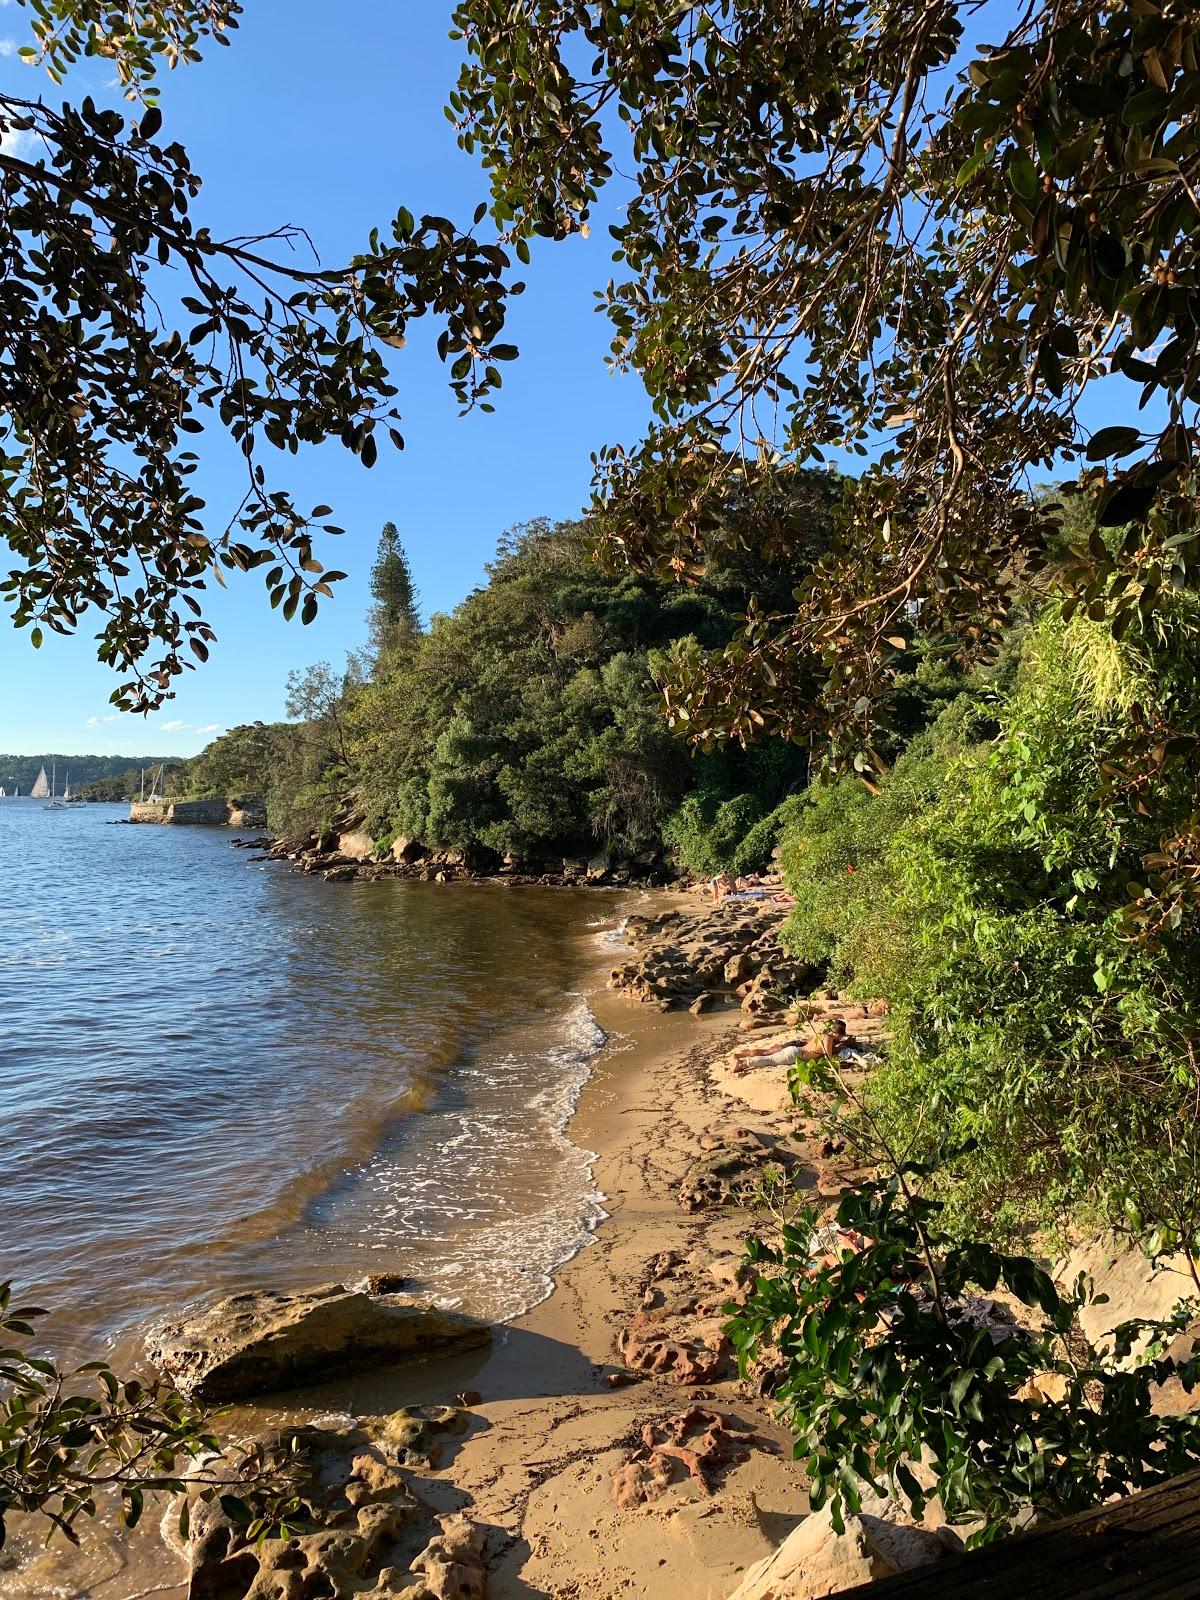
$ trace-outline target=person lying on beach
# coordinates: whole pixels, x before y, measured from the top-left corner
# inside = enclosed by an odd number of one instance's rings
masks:
[[[738,1073],[754,1069],[793,1065],[799,1061],[833,1058],[843,1049],[857,1047],[858,1041],[848,1033],[845,1021],[841,1017],[831,1019],[819,1036],[793,1039],[766,1052],[760,1047],[746,1046],[734,1051],[734,1069]]]

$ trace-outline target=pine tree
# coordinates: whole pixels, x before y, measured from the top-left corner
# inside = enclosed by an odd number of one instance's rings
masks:
[[[388,520],[381,531],[376,559],[371,572],[370,588],[374,603],[369,616],[372,653],[377,663],[406,649],[422,631],[415,588],[409,563],[395,524]]]

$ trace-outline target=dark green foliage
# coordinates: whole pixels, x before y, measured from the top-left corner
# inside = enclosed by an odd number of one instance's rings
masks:
[[[969,1149],[942,1178],[959,1226],[1005,1233],[1097,1213],[1158,1251],[1200,1252],[1200,1131],[1195,1108],[1195,1057],[1200,1034],[1200,939],[1181,899],[1173,922],[1158,891],[1143,922],[1146,862],[1192,828],[1195,797],[1185,771],[1165,771],[1154,792],[1125,776],[1123,758],[1140,706],[1155,705],[1180,728],[1195,723],[1200,661],[1196,609],[1181,597],[1154,624],[1116,645],[1103,624],[1047,618],[1026,637],[1015,684],[990,702],[967,697],[949,707],[871,795],[851,781],[814,794],[784,844],[785,874],[798,902],[788,933],[799,955],[831,960],[838,980],[891,1001],[896,1031],[888,1062],[870,1081],[873,1102],[901,1145],[927,1151],[945,1130]]]
[[[747,602],[730,577],[686,589],[631,575],[607,575],[592,562],[587,525],[537,522],[506,536],[486,583],[399,656],[382,660],[373,681],[356,691],[349,705],[349,766],[375,836],[398,835],[442,848],[485,849],[520,860],[593,852],[599,843],[625,855],[658,850],[664,838],[679,843],[667,820],[697,783],[729,805],[727,847],[731,852],[752,822],[804,774],[804,757],[785,748],[691,758],[664,718],[657,677],[665,650],[684,635],[718,643],[733,631],[733,607]],[[683,849],[684,864],[703,871]]]
[[[1033,1260],[949,1235],[940,1223],[941,1206],[919,1192],[929,1169],[905,1162],[891,1176],[845,1191],[837,1209],[837,1225],[862,1237],[862,1248],[816,1244],[821,1215],[809,1210],[784,1227],[778,1245],[751,1239],[748,1256],[757,1274],[750,1297],[728,1326],[742,1365],[768,1351],[782,1357],[782,1379],[774,1393],[809,1476],[814,1509],[831,1500],[838,1529],[845,1510],[858,1510],[866,1484],[899,1499],[918,1517],[936,1493],[947,1521],[982,1520],[968,1543],[981,1543],[1012,1529],[1030,1508],[1040,1517],[1065,1517],[1114,1496],[1144,1488],[1200,1463],[1200,1417],[1160,1417],[1150,1410],[1155,1386],[1174,1376],[1190,1391],[1200,1376],[1200,1360],[1168,1358],[1163,1347],[1186,1327],[1196,1308],[1184,1305],[1163,1322],[1128,1322],[1116,1331],[1111,1352],[1082,1354],[1071,1330],[1080,1307],[1094,1297],[1083,1280],[1062,1294]],[[1000,1285],[1027,1309],[1021,1325],[989,1331],[980,1298]],[[1120,1364],[1146,1338],[1154,1342],[1137,1365]],[[1063,1397],[1049,1400],[1031,1379],[1052,1388],[1061,1381]],[[933,1474],[933,1487],[922,1486],[913,1470],[918,1463]]]
[[[109,756],[48,753],[44,756],[0,755],[0,783],[11,796],[18,786],[22,795],[28,795],[43,764],[48,774],[57,766],[60,789],[69,771],[72,790],[107,799],[130,799],[136,795],[141,771],[157,773],[165,758],[167,777],[174,782],[182,772],[185,764],[182,758],[155,756]]]
[[[382,529],[375,563],[371,571],[370,590],[373,602],[369,623],[372,656],[377,666],[389,655],[412,647],[421,630],[416,591],[408,559],[395,524],[389,520]]]
[[[265,796],[270,785],[272,772],[281,757],[291,732],[286,724],[266,724],[260,722],[235,726],[214,740],[197,756],[188,763],[188,793],[193,797],[235,799]]]
[[[498,341],[511,283],[507,251],[433,215],[415,218],[404,208],[351,259],[323,269],[290,249],[303,232],[266,218],[251,236],[222,240],[204,224],[200,178],[155,104],[128,119],[85,98],[60,109],[9,94],[0,96],[0,130],[32,136],[28,160],[9,139],[0,153],[0,317],[6,366],[1,417],[0,520],[13,563],[0,578],[0,596],[37,647],[47,629],[68,634],[92,607],[100,614],[99,658],[126,676],[112,696],[124,708],[144,710],[162,703],[180,673],[207,658],[214,631],[203,616],[202,593],[214,574],[262,569],[271,604],[309,623],[342,574],[327,569],[313,548],[320,533],[339,533],[328,505],[303,509],[266,479],[265,446],[292,453],[304,446],[335,439],[370,468],[384,439],[402,445],[387,357],[417,318],[434,317],[451,388],[464,408],[479,403],[502,382],[496,364],[516,352]],[[133,8],[70,0],[34,7],[35,56],[57,82],[81,52],[103,55],[134,98],[152,99],[150,79],[159,60],[194,61],[201,38],[225,38],[240,8],[229,0],[156,0]],[[223,431],[244,462],[243,483],[227,507],[209,510],[198,492],[196,440],[208,427]]]

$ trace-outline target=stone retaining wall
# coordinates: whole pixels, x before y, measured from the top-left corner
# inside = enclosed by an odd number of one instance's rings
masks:
[[[224,799],[186,801],[182,800],[164,803],[135,802],[131,804],[129,821],[133,823],[195,825],[262,826],[266,817],[250,803],[235,808]]]

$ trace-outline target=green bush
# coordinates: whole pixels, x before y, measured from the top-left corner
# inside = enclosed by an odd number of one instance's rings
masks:
[[[738,876],[766,871],[771,865],[773,853],[787,829],[803,815],[805,800],[803,795],[790,795],[771,811],[752,825],[734,851],[729,869]]]
[[[1018,1526],[1031,1510],[1040,1518],[1062,1517],[1159,1482],[1200,1463],[1200,1417],[1159,1417],[1150,1407],[1156,1385],[1175,1377],[1190,1391],[1200,1375],[1195,1353],[1180,1361],[1163,1355],[1164,1346],[1187,1325],[1196,1308],[1185,1304],[1160,1322],[1132,1321],[1117,1329],[1111,1354],[1081,1356],[1070,1340],[1078,1312],[1094,1295],[1083,1281],[1063,1295],[1033,1260],[949,1236],[940,1224],[940,1204],[918,1192],[927,1169],[905,1162],[886,1178],[845,1191],[837,1210],[837,1225],[865,1240],[861,1249],[813,1247],[822,1218],[809,1210],[783,1228],[778,1245],[751,1239],[747,1255],[755,1275],[750,1295],[728,1326],[744,1374],[751,1362],[769,1354],[780,1379],[774,1393],[807,1472],[813,1509],[831,1501],[837,1531],[842,1531],[844,1509],[858,1510],[865,1485],[905,1502],[918,1519],[935,1493],[947,1522],[980,1521],[967,1544],[981,1544]],[[1028,1312],[1021,1326],[990,1325],[984,1301],[1001,1284]],[[1050,1374],[1062,1387],[1054,1400],[1030,1382]],[[1153,1346],[1135,1365],[1126,1361],[1135,1343],[1149,1336]],[[933,1485],[923,1488],[916,1467],[932,1473]]]
[[[1200,1151],[1193,1066],[1200,1025],[1200,939],[1186,916],[1150,937],[1133,937],[1128,906],[1164,833],[1190,827],[1195,796],[1166,779],[1150,806],[1115,778],[1137,706],[1160,705],[1184,728],[1200,716],[1194,606],[1182,600],[1153,635],[1115,643],[1099,624],[1048,616],[1026,637],[1014,685],[995,705],[956,701],[912,745],[874,797],[848,783],[817,793],[784,839],[784,871],[798,902],[787,935],[798,955],[831,961],[836,980],[891,1002],[895,1030],[888,1061],[870,1082],[873,1102],[901,1145],[927,1153],[945,1132],[969,1150],[942,1179],[956,1226],[1001,1236],[1098,1217],[1134,1232],[1154,1250],[1200,1249]],[[974,743],[980,712],[998,719],[999,737]]]
[[[701,790],[688,796],[663,825],[663,839],[683,868],[696,876],[707,877],[731,870],[738,849],[750,830],[762,818],[763,804],[754,794],[740,794],[726,799],[710,790]]]

